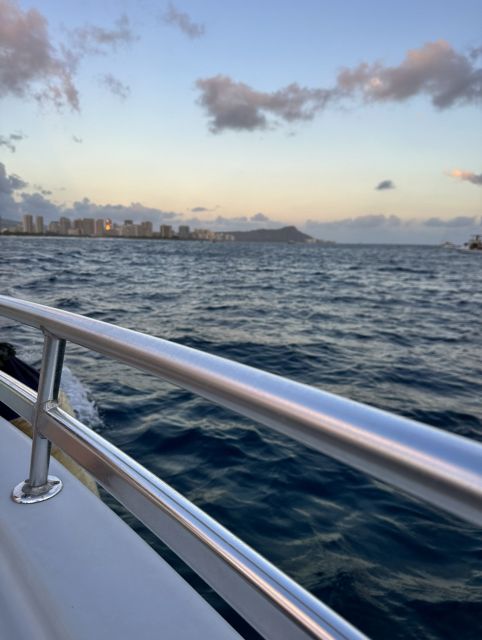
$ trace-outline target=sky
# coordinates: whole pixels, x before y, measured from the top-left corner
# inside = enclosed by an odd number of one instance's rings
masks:
[[[146,0],[83,0],[0,0],[0,217],[18,219],[26,212],[52,220],[61,216],[144,220],[226,230],[294,225],[313,236],[341,242],[461,242],[482,229],[482,6],[481,0],[383,2],[376,0],[334,2],[322,0],[274,0],[150,2]]]

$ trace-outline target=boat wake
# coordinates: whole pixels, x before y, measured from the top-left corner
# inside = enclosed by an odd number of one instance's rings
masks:
[[[88,390],[75,374],[66,366],[64,365],[62,372],[62,381],[61,385],[62,389],[68,397],[77,419],[93,429],[98,430],[103,427],[103,423],[96,405],[94,401],[90,399]]]

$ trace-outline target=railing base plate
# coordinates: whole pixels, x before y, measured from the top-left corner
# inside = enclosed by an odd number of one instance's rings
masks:
[[[19,504],[33,504],[45,501],[57,495],[63,489],[63,483],[57,476],[48,476],[48,480],[46,484],[40,487],[32,487],[27,480],[17,485],[12,492],[12,500]]]

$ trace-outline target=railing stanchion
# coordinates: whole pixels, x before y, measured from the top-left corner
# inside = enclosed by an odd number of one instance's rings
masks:
[[[47,406],[57,403],[58,399],[65,348],[65,340],[59,339],[48,332],[44,330],[44,345],[37,397],[32,424],[32,447],[29,478],[15,487],[12,494],[14,502],[29,504],[44,501],[58,494],[62,488],[62,482],[58,477],[48,475],[50,458],[51,442],[40,433],[39,424],[42,414]]]

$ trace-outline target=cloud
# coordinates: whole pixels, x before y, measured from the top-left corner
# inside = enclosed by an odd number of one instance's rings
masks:
[[[280,120],[287,122],[311,120],[319,110],[323,109],[332,96],[332,92],[322,89],[311,89],[302,87],[295,83],[289,85],[277,91],[269,93],[254,90],[246,84],[233,81],[229,76],[218,75],[213,77],[197,80],[196,85],[200,92],[198,101],[208,114],[211,131],[215,134],[227,129],[254,131],[252,130],[271,128]],[[272,116],[270,121],[267,116]]]
[[[170,3],[166,12],[163,17],[164,22],[177,27],[187,36],[192,39],[199,38],[205,34],[205,26],[202,24],[194,22],[187,13],[179,11],[172,3]]]
[[[303,230],[307,233],[317,238],[322,239],[333,240],[339,242],[380,242],[379,238],[398,236],[402,221],[397,215],[373,214],[366,214],[332,221],[307,220],[304,225]]]
[[[4,164],[0,162],[0,217],[9,217],[14,218],[18,216],[19,212],[19,207],[14,197],[16,191],[19,191],[28,186],[28,183],[15,174],[8,175]]]
[[[16,143],[22,140],[26,137],[25,134],[19,133],[14,133],[7,136],[0,135],[0,147],[4,146],[13,153],[16,151]]]
[[[383,227],[399,227],[402,221],[397,215],[373,214],[367,214],[354,217],[347,218],[336,221],[332,223],[328,222],[323,224],[331,225],[332,224],[338,227],[341,227],[355,229],[371,229]],[[309,223],[314,221],[306,221]]]
[[[272,218],[261,212],[251,215],[234,216],[220,215],[207,219],[196,217],[190,217],[180,212],[168,211],[155,207],[148,207],[139,202],[128,205],[116,204],[98,204],[86,197],[71,204],[58,203],[48,198],[39,185],[34,185],[37,191],[33,193],[22,192],[17,195],[15,201],[13,191],[23,189],[27,184],[17,176],[7,176],[4,166],[0,164],[0,215],[18,220],[25,213],[43,215],[46,222],[65,216],[72,220],[78,218],[110,219],[121,224],[128,219],[138,223],[149,220],[155,224],[188,225],[192,228],[205,228],[217,231],[238,231],[266,228],[279,228],[289,224]],[[355,241],[378,242],[385,232],[397,233],[404,223],[396,216],[375,215],[371,214],[337,221],[326,222],[307,220],[303,229],[316,237],[334,239],[340,241]]]
[[[72,139],[75,143],[79,144],[83,143],[83,139],[74,135],[72,135]]]
[[[396,189],[395,185],[392,180],[382,180],[375,188],[375,190],[387,190]]]
[[[475,68],[471,57],[456,52],[449,43],[443,40],[427,43],[418,49],[409,50],[401,64],[391,68],[378,62],[373,64],[362,63],[355,68],[342,70],[338,76],[337,89],[351,97],[358,95],[366,102],[400,102],[419,95],[429,95],[434,106],[440,109],[448,108],[458,103],[478,103],[482,97],[482,69]]]
[[[28,186],[28,183],[23,180],[18,176],[14,174],[7,175],[6,168],[4,164],[0,162],[0,193],[10,195],[15,191],[20,190]]]
[[[250,219],[251,221],[260,222],[265,222],[270,220],[269,217],[264,214],[260,212],[256,213],[258,214],[253,215]]]
[[[94,25],[87,25],[83,27],[75,29],[71,34],[71,40],[73,49],[79,54],[84,55],[91,54],[104,55],[111,49],[117,49],[118,46],[123,46],[131,43],[138,39],[132,31],[128,17],[123,14],[115,23],[115,29],[107,29]]]
[[[210,208],[202,206],[197,206],[190,209],[189,210],[190,212],[195,213],[200,213],[211,212],[215,211],[219,208],[219,204],[215,206]]]
[[[69,206],[65,205],[58,207],[58,214],[72,218],[82,218],[86,217],[97,218],[110,218],[116,222],[121,222],[126,219],[130,219],[135,222],[139,222],[149,220],[155,223],[164,222],[171,222],[182,219],[182,214],[178,212],[168,211],[153,207],[147,207],[140,203],[134,202],[129,205],[111,204],[102,205],[92,202],[89,198],[84,198]]]
[[[270,218],[261,213],[250,216],[240,216],[230,217],[219,215],[214,218],[208,219],[201,219],[196,217],[179,220],[183,224],[187,224],[193,227],[210,229],[216,231],[249,230],[263,228],[278,228],[286,225]]]
[[[329,105],[339,106],[348,101],[352,104],[379,103],[388,102],[399,103],[418,96],[428,96],[436,108],[444,109],[458,105],[480,103],[482,99],[482,68],[474,66],[480,54],[479,49],[474,49],[467,55],[456,52],[448,42],[439,40],[427,43],[418,49],[409,50],[404,59],[398,66],[386,66],[380,62],[370,63],[364,62],[353,68],[345,68],[340,71],[333,86],[325,88],[309,88],[293,83],[277,91],[269,92],[260,91],[224,75],[197,79],[196,86],[200,93],[198,102],[207,112],[210,130],[215,133],[228,129],[249,131],[271,128],[281,121],[290,122],[311,120]]]
[[[69,42],[55,46],[49,33],[47,19],[36,9],[22,10],[15,0],[0,0],[0,98],[11,95],[21,98],[34,98],[39,104],[49,103],[59,110],[66,106],[75,111],[80,110],[79,93],[75,83],[75,76],[80,62],[85,55],[104,54],[135,39],[126,16],[119,18],[114,29],[106,29],[91,25],[69,32]]]
[[[478,46],[480,47],[472,47],[469,51],[470,58],[473,60],[478,60],[476,59],[480,56],[482,56],[482,46]]]
[[[40,192],[43,196],[52,195],[53,192],[49,190],[43,189],[43,187],[42,186],[38,184],[34,184],[33,187],[36,191]]]
[[[450,228],[469,227],[474,227],[477,223],[477,218],[474,216],[458,216],[448,219],[442,219],[437,217],[433,217],[428,219],[423,222],[424,225],[430,227],[446,227]]]
[[[15,174],[8,175],[5,165],[0,162],[0,216],[5,217],[19,218],[23,213],[41,214],[48,220],[55,220],[64,215],[72,219],[85,217],[100,218],[110,218],[117,222],[121,222],[125,219],[131,219],[137,222],[150,220],[154,223],[166,222],[171,223],[184,220],[181,212],[168,211],[153,207],[149,207],[137,202],[131,203],[130,205],[110,204],[101,205],[84,198],[69,205],[64,203],[57,203],[47,197],[52,193],[37,184],[33,185],[36,190],[34,193],[22,192],[29,184]]]
[[[461,181],[466,181],[471,183],[475,185],[482,186],[482,173],[476,175],[474,172],[459,170],[461,169],[455,169],[448,173],[449,176],[459,179]]]
[[[73,81],[73,73],[67,57],[57,50],[50,41],[46,19],[35,9],[23,10],[12,0],[0,0],[0,41],[2,45],[0,49],[0,98],[10,94],[21,98],[32,97],[41,102],[50,100],[57,108],[67,103],[76,111],[79,107],[78,93]]]
[[[59,213],[59,207],[39,192],[32,193],[34,194],[22,193],[21,196],[21,200],[19,206],[21,213],[29,213],[35,215],[41,215],[45,218],[56,218]]]
[[[113,94],[118,97],[122,100],[126,100],[129,96],[131,91],[129,86],[123,83],[116,77],[109,73],[101,77],[100,82]]]

